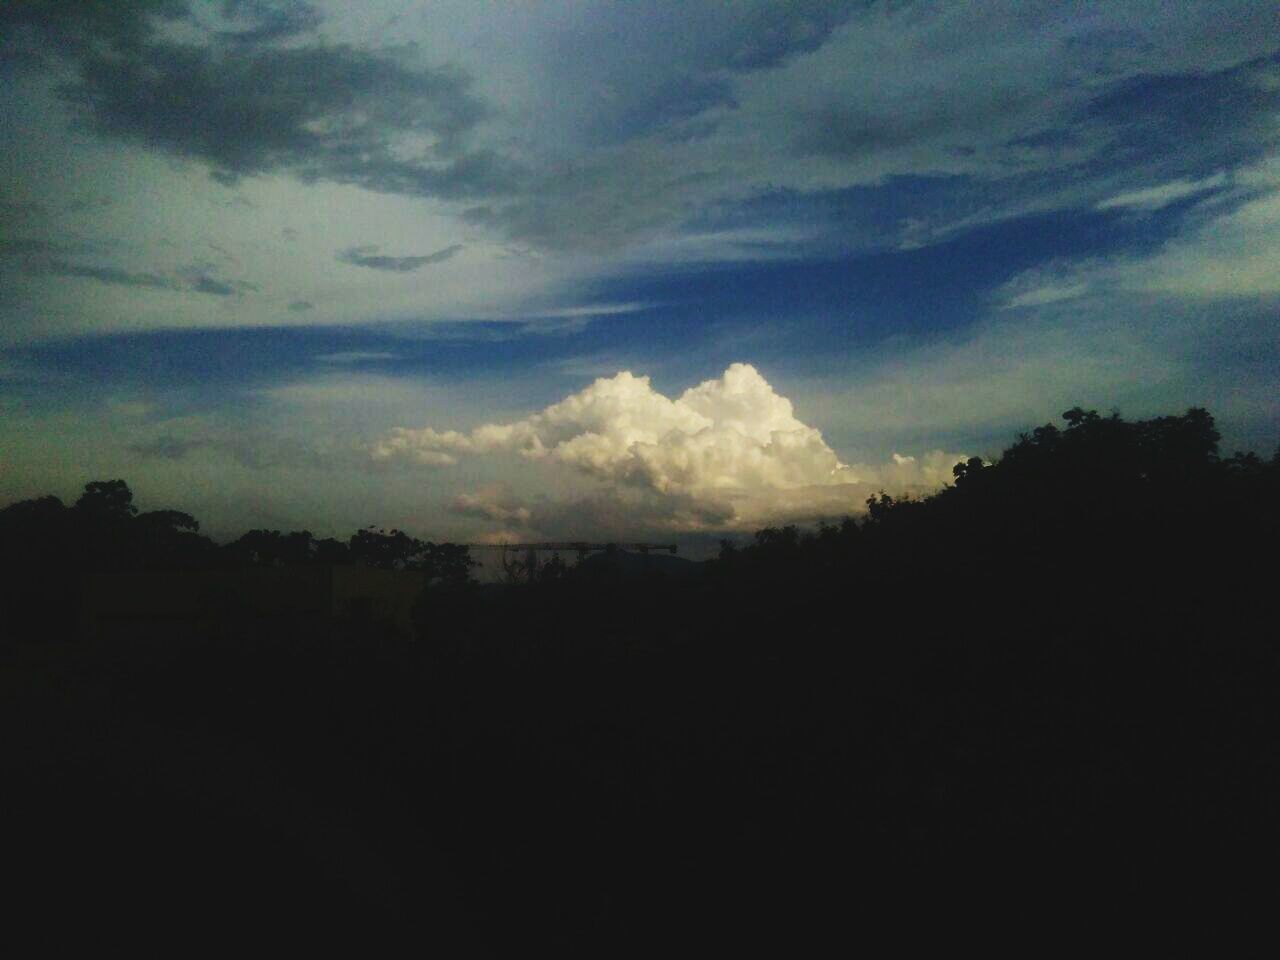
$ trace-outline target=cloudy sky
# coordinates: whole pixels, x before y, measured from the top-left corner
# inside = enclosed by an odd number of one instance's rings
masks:
[[[592,2],[172,0],[133,3],[12,0],[0,7],[0,502],[52,491],[71,500],[87,479],[127,478],[143,506],[187,509],[221,538],[258,525],[342,534],[371,523],[443,538],[703,537],[855,511],[871,492],[934,489],[960,455],[994,455],[1018,433],[1078,405],[1140,416],[1206,405],[1218,418],[1227,446],[1271,451],[1280,435],[1280,16],[1274,0],[1068,2]]]

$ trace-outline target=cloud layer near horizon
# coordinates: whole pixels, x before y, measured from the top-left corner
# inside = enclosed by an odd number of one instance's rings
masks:
[[[479,538],[481,527],[616,539],[664,530],[714,531],[854,511],[876,490],[928,489],[950,476],[943,449],[994,455],[1018,434],[1077,404],[1142,417],[1204,405],[1219,417],[1225,449],[1273,449],[1279,416],[1280,44],[1274,0],[1122,0],[1095,6],[1063,0],[794,0],[477,3],[473,0],[139,0],[0,3],[0,480],[0,497],[72,492],[88,479],[117,475],[231,533],[242,525],[294,524],[335,530],[379,522],[435,537]],[[682,391],[746,357],[770,382],[736,374]],[[380,436],[401,453],[376,462],[367,453]]]
[[[626,371],[597,379],[590,386],[526,418],[510,422],[483,424],[466,433],[429,427],[395,429],[373,446],[374,459],[405,457],[431,467],[453,466],[462,456],[514,451],[527,460],[559,464],[600,482],[605,491],[642,500],[652,523],[684,529],[728,529],[787,519],[833,516],[857,511],[868,493],[886,487],[897,493],[936,489],[951,477],[951,467],[964,456],[936,451],[920,459],[895,455],[892,463],[879,467],[843,464],[818,431],[797,419],[791,401],[777,393],[754,366],[734,362],[719,379],[704,381],[672,400],[652,388],[649,378]],[[486,517],[530,523],[534,516],[508,501],[500,513],[490,509]],[[480,494],[460,497],[458,507],[474,515],[490,501]],[[681,507],[664,520],[659,514],[672,504]]]

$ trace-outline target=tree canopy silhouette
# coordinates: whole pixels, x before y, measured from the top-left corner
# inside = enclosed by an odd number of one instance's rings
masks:
[[[1034,578],[1121,578],[1186,577],[1191,569],[1213,577],[1243,562],[1250,546],[1280,533],[1280,451],[1267,461],[1252,453],[1221,457],[1217,427],[1208,411],[1194,407],[1183,414],[1131,421],[1075,407],[1062,414],[1063,426],[1048,423],[1021,435],[997,457],[973,457],[954,466],[954,483],[927,497],[895,497],[883,492],[867,500],[865,515],[804,530],[797,526],[765,527],[742,547],[724,541],[718,560],[708,565],[708,582],[753,592],[767,585],[786,584],[792,593],[809,585],[826,589],[854,578],[871,584],[926,578],[933,594],[976,580],[999,578],[1010,585]],[[67,611],[74,586],[50,574],[207,569],[254,565],[354,564],[389,570],[421,571],[425,588],[453,590],[471,583],[474,563],[465,547],[422,540],[400,530],[367,526],[343,540],[316,537],[309,531],[251,530],[221,548],[201,533],[197,519],[176,509],[139,512],[127,482],[117,479],[88,482],[72,508],[50,495],[0,509],[0,551],[14,608]],[[600,569],[572,569],[554,561],[530,569],[527,586],[601,582]],[[1216,558],[1212,572],[1204,567],[1207,557]]]
[[[1130,421],[1077,407],[1064,412],[1065,429],[1048,423],[1020,436],[996,458],[973,457],[954,466],[954,483],[935,494],[919,498],[879,494],[868,499],[865,518],[805,534],[794,527],[766,528],[742,549],[726,543],[717,565],[743,573],[768,567],[770,576],[815,577],[835,563],[881,578],[933,569],[950,577],[968,577],[999,570],[1018,574],[1121,566],[1166,568],[1237,548],[1241,536],[1275,536],[1280,527],[1277,513],[1280,453],[1267,462],[1253,454],[1218,455],[1219,434],[1210,413],[1194,407],[1182,415]]]
[[[1271,906],[1277,833],[1280,658],[1272,632],[1273,572],[1255,556],[1276,543],[1280,457],[1219,453],[1216,426],[1205,411],[1133,421],[1078,408],[1019,437],[1001,453],[957,463],[952,485],[928,497],[872,496],[860,518],[765,528],[686,578],[645,576],[646,558],[613,550],[571,568],[550,560],[516,585],[471,586],[467,549],[368,526],[344,541],[297,531],[254,530],[220,548],[180,511],[137,512],[122,480],[91,484],[75,507],[48,496],[0,509],[5,625],[24,609],[44,636],[73,614],[78,573],[348,563],[421,574],[417,643],[381,639],[369,617],[351,615],[336,641],[312,618],[293,634],[285,616],[176,644],[184,625],[161,622],[161,649],[128,643],[130,622],[101,643],[0,649],[16,678],[6,747],[19,752],[5,797],[26,793],[14,823],[46,822],[18,864],[50,871],[59,906],[97,904],[125,914],[143,901],[191,911],[191,929],[227,920],[228,893],[264,874],[258,895],[269,913],[291,898],[300,922],[344,912],[368,929],[422,930],[424,903],[468,919],[504,956],[532,943],[637,942],[650,954],[681,941],[680,920],[760,939],[748,916],[772,924],[787,950],[825,915],[850,925],[980,922],[1059,909],[1044,931],[1075,921],[1085,896],[1131,908],[1145,896],[1165,914],[1182,899],[1199,909],[1214,893]],[[140,864],[143,884],[122,882],[121,864]],[[153,589],[162,578],[128,578],[131,589]],[[356,572],[350,581],[404,579]]]

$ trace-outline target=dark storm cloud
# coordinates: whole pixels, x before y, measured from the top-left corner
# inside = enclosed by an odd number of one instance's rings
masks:
[[[853,163],[885,152],[927,148],[938,156],[973,157],[978,143],[984,156],[999,163],[986,174],[997,179],[1028,169],[1053,171],[1078,164],[1094,176],[1105,172],[1140,182],[1153,176],[1170,176],[1252,161],[1273,148],[1276,96],[1267,77],[1280,63],[1280,57],[1273,55],[1254,59],[1220,70],[1165,74],[1149,71],[1098,87],[1088,99],[1077,99],[1074,91],[1005,75],[980,90],[951,89],[913,103],[835,102],[812,111],[798,127],[792,146],[798,156],[820,156]],[[1011,122],[1036,132],[993,143],[988,133]]]
[[[82,54],[94,48],[136,52],[153,33],[153,20],[179,20],[189,15],[189,4],[183,0],[134,0],[130,2],[105,2],[94,0],[21,0],[0,6],[0,50],[17,62],[40,61],[49,53]]]
[[[1077,129],[1105,142],[1097,161],[1112,165],[1157,167],[1161,176],[1171,177],[1254,161],[1275,148],[1275,117],[1279,99],[1273,84],[1280,65],[1280,53],[1214,72],[1169,75],[1153,74],[1134,77],[1112,87],[1091,101],[1078,120]]]
[[[54,258],[108,253],[118,248],[118,242],[104,239],[86,240],[63,234],[52,236],[47,224],[36,222],[29,225],[34,229],[23,231],[25,235],[5,237],[0,236],[0,260],[18,260],[26,272],[37,272]],[[18,217],[3,226],[28,226]],[[31,205],[33,209],[43,212],[43,208],[38,205]],[[0,208],[0,217],[4,216],[4,210]]]
[[[777,66],[790,56],[814,51],[823,44],[834,30],[848,20],[855,9],[867,5],[846,0],[802,0],[780,8],[777,4],[756,5],[745,9],[739,30],[729,36],[733,45],[727,48],[726,65],[735,70],[755,70]]]
[[[871,6],[866,0],[793,0],[782,5],[774,0],[741,0],[735,3],[671,3],[666,0],[644,0],[634,3],[603,6],[594,17],[581,19],[558,34],[559,52],[568,56],[563,69],[572,72],[578,64],[594,71],[606,61],[644,63],[645,69],[637,72],[641,79],[646,74],[669,75],[671,66],[710,73],[724,69],[743,72],[775,68],[794,57],[817,50],[857,10]]]
[[[194,265],[176,273],[162,273],[131,270],[109,265],[79,263],[68,259],[67,255],[85,254],[91,251],[85,244],[69,244],[34,238],[0,242],[0,260],[8,260],[16,266],[17,272],[29,276],[86,279],[114,286],[195,293],[225,297],[241,295],[258,289],[256,285],[245,281],[223,279],[215,275],[204,265]],[[96,244],[94,248],[100,250],[108,245]]]
[[[54,258],[38,268],[35,272],[56,276],[91,279],[111,285],[171,290],[181,289],[180,285],[173,279],[148,272],[133,272],[111,267],[102,267],[81,265]]]
[[[409,272],[417,270],[424,266],[446,261],[463,249],[462,245],[455,244],[427,255],[415,256],[395,257],[376,254],[378,246],[364,246],[349,248],[337,254],[335,259],[348,264],[373,269],[392,272]]]
[[[838,104],[818,108],[807,117],[794,143],[797,153],[853,161],[885,151],[938,141],[946,137],[978,134],[994,120],[1040,108],[1044,99],[1043,91],[1031,89],[991,90],[983,97],[955,97],[949,102],[936,100],[915,105],[908,112],[890,107],[877,112]]]
[[[641,91],[639,95],[616,114],[607,114],[600,117],[592,124],[593,139],[606,143],[620,142],[634,136],[669,127],[697,116],[707,110],[717,106],[737,107],[730,84],[723,79],[680,75]]]
[[[385,191],[457,196],[493,189],[503,173],[490,159],[463,151],[460,139],[485,114],[482,104],[470,94],[468,80],[456,72],[408,68],[383,55],[338,46],[228,51],[177,44],[151,43],[132,58],[91,55],[82,59],[80,81],[65,88],[65,94],[99,132],[209,163],[216,177],[229,184],[246,175],[285,170],[308,180],[333,180]],[[435,143],[433,160],[404,161],[395,153],[403,135],[417,135]]]
[[[322,173],[304,172],[304,179],[324,179],[360,186],[377,192],[456,199],[478,197],[515,191],[525,172],[520,165],[490,150],[477,149],[441,163],[428,164],[398,160],[390,156],[378,157],[363,155],[330,158]]]
[[[16,0],[0,11],[0,28],[4,28],[4,39],[15,51],[30,57],[39,57],[42,48],[65,52],[96,48],[136,51],[152,37],[155,22],[192,19],[193,7],[187,0]],[[314,5],[306,0],[223,0],[215,6],[227,28],[214,30],[213,35],[226,43],[251,45],[277,42],[316,30],[324,19]]]
[[[220,31],[218,37],[234,43],[247,44],[270,43],[314,31],[324,19],[313,5],[303,0],[224,0],[221,6],[223,17],[241,24],[237,29]]]
[[[1269,118],[1275,90],[1248,72],[1276,70],[1266,3],[1224,1],[1218,14],[1175,1],[1146,12],[1120,4],[1086,14],[1065,3],[1025,1],[945,4],[747,0],[733,4],[645,0],[590,9],[566,22],[533,18],[529,34],[531,128],[489,108],[471,81],[495,64],[480,57],[464,67],[426,67],[413,46],[374,49],[329,43],[315,32],[321,16],[306,0],[217,0],[206,5],[30,3],[0,14],[19,33],[45,35],[76,71],[62,93],[90,127],[105,135],[204,163],[224,185],[265,172],[350,185],[383,193],[468,201],[464,219],[542,249],[602,251],[680,234],[723,207],[783,190],[821,198],[900,177],[949,179],[950,195],[931,207],[901,204],[878,221],[842,219],[834,208],[807,224],[817,246],[851,246],[868,233],[879,244],[941,237],[953,208],[976,221],[1047,206],[1089,206],[1111,192],[1144,187],[1152,177],[1192,177],[1253,160],[1275,142]],[[393,272],[414,271],[436,259],[388,256],[359,247],[338,255],[343,262]],[[746,255],[803,254],[792,235],[743,240]],[[177,42],[175,32],[152,29],[163,18],[186,17],[203,35],[202,43]]]
[[[8,41],[6,52],[28,53],[28,60],[53,50],[75,66],[76,79],[62,86],[62,96],[97,133],[208,163],[215,178],[226,184],[257,173],[286,172],[307,181],[328,180],[380,191],[452,198],[487,194],[509,188],[519,174],[515,165],[488,151],[468,149],[466,137],[487,114],[487,107],[472,93],[470,78],[459,70],[411,64],[412,48],[368,50],[320,42],[280,49],[271,42],[304,34],[318,22],[315,10],[307,3],[265,3],[247,0],[222,4],[223,14],[249,28],[214,37],[212,45],[182,43],[163,38],[154,28],[158,16],[186,17],[185,5],[74,4],[34,3],[0,13],[0,31],[8,25],[17,37]]]
[[[11,238],[9,239],[0,239],[0,257],[26,257],[36,255],[43,255],[55,253],[63,249],[60,245],[47,240],[31,238]]]
[[[827,90],[801,113],[791,144],[795,153],[855,163],[878,154],[909,149],[944,171],[947,156],[987,159],[982,174],[996,179],[1031,168],[1050,170],[1087,162],[1089,174],[1124,171],[1152,157],[1195,158],[1195,162],[1223,164],[1246,162],[1274,146],[1275,68],[1280,64],[1274,34],[1250,32],[1265,5],[1247,2],[1223,6],[1222,22],[1238,21],[1247,42],[1219,24],[1219,36],[1194,20],[1195,8],[1172,3],[1141,30],[1110,28],[1056,5],[1028,3],[1011,11],[1010,24],[984,23],[975,13],[972,31],[925,32],[915,39],[903,21],[903,44],[911,42],[919,63],[884,64],[882,78],[859,91]],[[1125,23],[1124,7],[1116,5],[1116,23]],[[1007,129],[1017,134],[1000,141],[993,134]]]
[[[201,273],[192,276],[190,289],[195,292],[224,297],[239,295],[245,292],[257,290],[256,285],[241,281],[226,282],[206,274]]]
[[[718,170],[741,169],[735,183],[766,187],[745,203],[785,188],[820,205],[840,190],[805,188],[800,170],[817,170],[816,181],[883,188],[875,211],[833,205],[795,223],[797,233],[823,233],[809,242],[814,248],[928,243],[959,227],[1056,207],[1087,207],[1119,191],[1138,189],[1161,179],[1196,178],[1256,160],[1274,148],[1276,55],[1239,60],[1239,54],[1268,45],[1265,34],[1247,45],[1232,31],[1206,37],[1197,23],[1180,24],[1171,6],[1167,26],[1155,21],[1147,30],[1154,36],[1181,30],[1187,42],[1161,41],[1179,52],[1168,57],[1134,34],[1091,27],[1092,18],[1074,19],[1058,6],[1028,4],[1027,21],[1008,28],[975,15],[972,32],[938,29],[927,15],[897,18],[895,35],[921,58],[887,58],[872,70],[862,67],[867,54],[888,52],[890,41],[868,17],[868,42],[861,47],[860,23],[833,41],[849,46],[849,55],[839,66],[830,58],[811,70],[813,85],[791,88],[785,110],[750,116],[757,105],[747,93],[742,114],[672,119],[667,131],[709,124],[705,147],[678,153],[645,145],[590,156],[520,196],[475,206],[466,217],[537,245],[575,249],[624,244],[677,223],[686,231],[710,215],[732,212],[716,193],[732,195],[735,182]],[[738,245],[744,252],[801,256],[812,251],[791,236]],[[734,155],[732,140],[715,137],[716,123],[738,136],[760,129],[761,118],[772,125],[758,150]],[[1079,84],[1081,44],[1091,42],[1098,79]],[[902,176],[932,181],[927,204],[898,188]],[[652,128],[641,113],[626,114],[632,134]],[[736,224],[743,230],[781,225],[775,218]],[[1238,4],[1232,16],[1257,15],[1259,5]],[[689,186],[700,169],[708,172],[705,188]]]
[[[658,133],[677,141],[705,134],[715,127],[691,122],[713,108],[733,109],[738,105],[732,89],[735,77],[780,66],[798,56],[818,50],[862,3],[809,0],[781,4],[764,0],[742,0],[736,3],[671,3],[666,0],[642,0],[636,3],[603,5],[546,38],[557,81],[558,110],[567,110],[580,119],[572,134],[595,146],[616,144]]]

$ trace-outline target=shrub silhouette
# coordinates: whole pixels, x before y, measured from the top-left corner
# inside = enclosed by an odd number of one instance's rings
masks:
[[[1035,918],[1040,935],[1076,922],[1089,904],[1205,910],[1216,898],[1269,905],[1278,836],[1280,679],[1268,552],[1277,543],[1280,457],[1220,453],[1214,420],[1202,410],[1132,422],[1078,408],[1017,438],[1003,453],[957,464],[952,485],[925,498],[872,497],[862,518],[763,529],[746,545],[728,543],[696,579],[626,576],[620,553],[574,568],[545,562],[531,584],[475,586],[466,549],[367,527],[345,542],[264,530],[217,548],[180,512],[136,513],[123,483],[93,484],[82,509],[46,496],[0,510],[7,618],[35,596],[34,629],[51,635],[67,607],[68,572],[232,564],[361,562],[423,572],[417,644],[323,643],[305,632],[287,645],[231,636],[152,657],[48,643],[11,660],[22,697],[3,701],[7,769],[26,834],[110,852],[120,823],[127,827],[129,858],[34,850],[17,858],[19,872],[58,862],[60,884],[89,870],[83,897],[65,893],[59,903],[129,908],[147,891],[200,926],[228,922],[226,892],[261,889],[263,917],[348,917],[364,931],[419,932],[438,944],[451,930],[481,953],[504,955],[531,943],[655,954],[696,925],[720,940],[796,945],[802,935],[983,924],[983,932]],[[198,863],[163,853],[214,825]],[[160,865],[149,885],[125,875],[123,861]],[[251,882],[269,867],[290,883]]]
[[[765,529],[747,547],[722,549],[719,565],[745,569],[764,566],[791,579],[831,570],[834,556],[880,578],[916,573],[922,562],[960,578],[984,571],[1022,579],[1031,569],[1047,575],[1081,566],[1167,569],[1180,563],[1198,566],[1207,555],[1234,549],[1248,526],[1258,538],[1277,534],[1276,489],[1280,460],[1264,461],[1251,453],[1220,459],[1214,418],[1198,407],[1182,415],[1132,421],[1075,408],[1064,413],[1065,430],[1049,423],[1025,434],[991,462],[975,457],[954,467],[954,484],[931,496],[894,498],[884,493],[868,499],[865,519],[799,536],[794,528]]]

